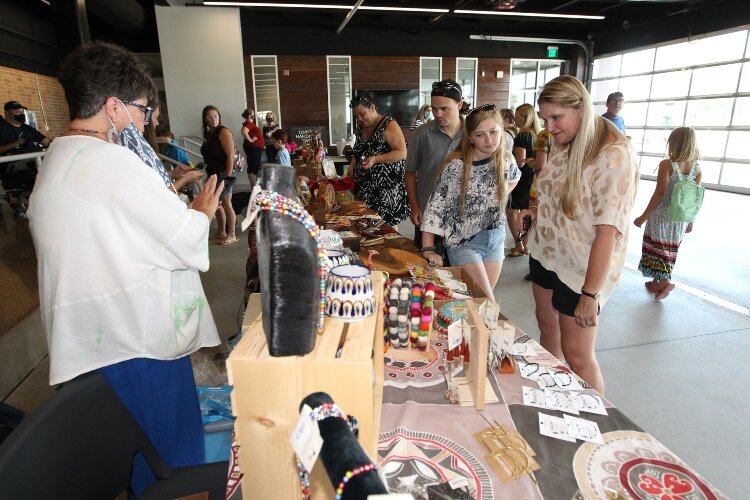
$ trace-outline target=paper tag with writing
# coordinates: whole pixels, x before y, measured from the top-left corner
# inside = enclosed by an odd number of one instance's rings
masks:
[[[520,373],[523,378],[534,381],[536,380],[540,373],[546,373],[546,368],[541,367],[535,363],[529,363],[519,362],[518,364]]]
[[[464,323],[462,318],[448,326],[448,349],[452,350],[460,346],[463,338],[463,331]]]
[[[568,415],[564,415],[564,420],[568,431],[568,435],[582,440],[600,444],[604,444],[603,438],[597,423],[595,422],[576,417],[572,417]]]
[[[579,413],[572,396],[569,392],[549,389],[544,389],[546,404],[548,408],[578,415]]]
[[[499,313],[499,308],[498,304],[488,301],[484,301],[478,308],[480,315],[484,320],[485,324],[487,328],[491,328],[492,326],[497,324],[497,320]]]
[[[503,331],[500,327],[496,325],[492,325],[489,329],[490,345],[490,350],[495,353],[500,354],[502,346],[502,335]]]
[[[545,393],[543,389],[533,388],[525,386],[522,387],[523,393],[523,404],[529,406],[547,409],[546,402],[546,397]]]
[[[293,449],[306,471],[310,472],[314,466],[323,444],[318,425],[316,421],[312,421],[310,417],[312,410],[308,405],[304,405],[297,423],[291,437],[291,442]]]
[[[608,414],[602,398],[598,395],[586,392],[570,392],[579,411],[584,412],[604,415]]]
[[[568,435],[567,427],[564,419],[539,412],[539,424],[540,432],[542,435],[566,441],[575,443],[576,439]]]
[[[557,386],[563,389],[570,390],[582,390],[583,388],[573,374],[566,370],[556,369],[550,369],[549,371],[554,379]]]
[[[512,346],[512,354],[522,356],[530,355],[534,355],[537,353],[534,349],[530,344],[524,343],[514,343]]]
[[[468,487],[469,485],[465,477],[461,476],[456,476],[448,482],[452,489],[454,489],[454,490],[459,488]]]

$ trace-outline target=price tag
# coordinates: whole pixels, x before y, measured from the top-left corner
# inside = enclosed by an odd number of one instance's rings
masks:
[[[461,319],[448,326],[448,349],[452,350],[460,346],[463,336],[463,330],[464,326],[463,319]]]
[[[312,410],[308,405],[304,405],[297,423],[291,437],[291,442],[293,449],[306,471],[310,472],[315,464],[323,444],[323,442],[317,422],[310,419],[310,415]]]
[[[497,324],[497,320],[499,313],[499,309],[498,304],[489,301],[485,301],[478,307],[480,315],[484,320],[485,324],[487,328],[491,328]]]
[[[490,350],[498,354],[502,353],[501,352],[502,346],[502,338],[503,332],[501,328],[496,325],[490,327],[489,335],[490,337]]]

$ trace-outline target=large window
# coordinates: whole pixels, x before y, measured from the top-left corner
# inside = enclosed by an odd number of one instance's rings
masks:
[[[472,107],[476,106],[476,96],[477,74],[478,62],[477,58],[456,58],[456,82],[462,87],[463,97],[470,105]]]
[[[442,80],[442,58],[438,57],[420,57],[420,82],[419,86],[420,90],[420,106],[426,104],[430,104],[431,100],[432,83]]]
[[[536,96],[541,87],[549,81],[561,74],[561,68],[562,62],[553,60],[513,60],[511,64],[510,89],[509,108],[514,109],[522,104],[526,103],[530,104],[536,108]]]
[[[347,139],[352,133],[351,113],[348,107],[352,94],[350,69],[351,65],[350,56],[327,56],[329,116],[329,139],[330,145],[335,145],[338,140],[342,138]]]
[[[256,114],[261,120],[264,119],[266,113],[271,112],[276,116],[277,122],[281,127],[281,118],[280,114],[277,65],[277,61],[276,56],[252,56],[253,84]]]
[[[671,131],[679,126],[689,126],[695,129],[702,158],[703,182],[734,191],[750,192],[750,148],[746,147],[750,139],[750,47],[746,29],[594,59],[591,92],[598,112],[604,113],[607,94],[620,90],[626,101],[622,111],[627,131],[640,158],[641,172],[647,176],[653,176],[660,159],[666,157],[666,142]]]

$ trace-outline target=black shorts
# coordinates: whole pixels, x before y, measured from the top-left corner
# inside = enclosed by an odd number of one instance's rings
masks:
[[[530,267],[531,281],[539,286],[548,290],[552,290],[552,306],[559,312],[565,315],[575,317],[575,310],[578,304],[581,294],[575,292],[566,285],[560,280],[555,272],[550,271],[545,268],[536,260],[530,257]]]

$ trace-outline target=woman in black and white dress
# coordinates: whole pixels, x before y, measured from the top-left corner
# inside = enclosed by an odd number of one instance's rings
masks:
[[[350,105],[357,123],[354,156],[350,164],[350,169],[353,173],[355,184],[355,195],[380,215],[388,225],[395,226],[408,217],[410,212],[410,207],[405,186],[405,170],[406,144],[400,126],[390,117],[385,117],[379,114],[374,103],[374,96],[370,91],[353,98]]]

